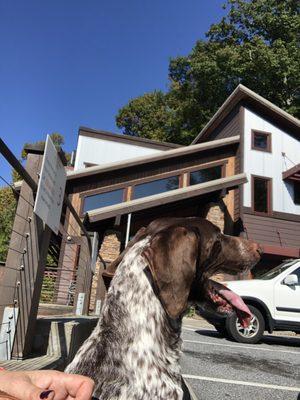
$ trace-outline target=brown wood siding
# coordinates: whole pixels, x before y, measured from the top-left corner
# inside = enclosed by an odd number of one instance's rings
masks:
[[[238,120],[240,136],[240,140],[236,155],[235,170],[235,174],[242,173],[244,172],[244,127],[245,123],[244,119],[245,115],[245,108],[240,104],[238,111]],[[238,221],[242,216],[243,191],[244,190],[243,186],[235,190],[234,195],[234,221]]]
[[[240,190],[243,190],[240,188],[234,190],[234,212],[233,217],[234,221],[237,221],[240,216]],[[237,174],[241,172],[240,153],[241,152],[240,149],[241,145],[240,145],[237,152],[235,159],[235,167],[234,174]]]
[[[131,181],[145,178],[151,176],[158,177],[164,173],[174,171],[174,175],[182,173],[185,168],[193,167],[204,163],[221,160],[235,155],[236,149],[236,145],[225,148],[219,149],[211,149],[204,152],[191,154],[172,159],[162,160],[160,163],[141,165],[115,171],[108,171],[97,176],[97,174],[79,179],[75,182],[72,183],[72,193],[84,192],[90,190],[100,188],[109,188],[114,185],[123,184],[125,186]]]
[[[244,213],[243,217],[243,221],[246,232],[248,238],[259,242],[263,244],[267,244],[276,246],[289,247],[300,247],[300,222],[290,221],[269,217],[260,216],[248,214]]]
[[[235,136],[241,134],[240,130],[239,119],[239,108],[235,108],[221,123],[214,131],[210,134],[209,139],[210,140],[222,139]]]

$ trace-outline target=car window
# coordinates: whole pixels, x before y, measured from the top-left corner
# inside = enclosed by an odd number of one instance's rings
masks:
[[[291,272],[291,274],[296,275],[297,275],[298,279],[298,284],[300,284],[300,267],[295,270],[296,271]]]
[[[266,280],[275,278],[276,276],[280,274],[296,262],[298,261],[292,261],[294,262],[283,263],[277,266],[259,277],[258,279]]]

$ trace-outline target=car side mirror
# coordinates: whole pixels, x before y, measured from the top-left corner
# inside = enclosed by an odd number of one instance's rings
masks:
[[[291,274],[289,275],[285,278],[283,282],[284,284],[289,286],[293,286],[298,284],[298,276],[295,274]]]

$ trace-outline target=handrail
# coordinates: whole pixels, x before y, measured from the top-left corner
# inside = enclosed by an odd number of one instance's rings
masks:
[[[37,183],[34,180],[7,146],[0,137],[0,152],[8,162],[18,173],[21,176],[34,192],[36,192],[38,187]],[[92,246],[91,239],[84,225],[70,201],[66,194],[64,194],[64,204],[69,207],[70,211],[86,237],[87,237],[90,254],[92,254]]]

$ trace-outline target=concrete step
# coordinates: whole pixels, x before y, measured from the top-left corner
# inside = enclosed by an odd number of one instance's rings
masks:
[[[42,317],[37,320],[36,331],[32,351],[32,356],[23,360],[12,360],[0,362],[1,367],[10,370],[50,369],[54,369],[63,370],[68,363],[72,360],[82,343],[90,334],[96,325],[98,319],[95,317],[80,317],[76,318],[68,317]]]

